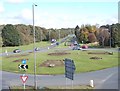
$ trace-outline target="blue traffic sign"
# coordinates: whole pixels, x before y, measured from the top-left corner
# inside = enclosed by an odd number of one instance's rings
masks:
[[[74,61],[70,59],[65,59],[65,77],[70,79],[73,80],[75,69],[76,71],[76,68],[74,64]]]
[[[22,62],[22,64],[26,64],[26,59],[23,59]]]

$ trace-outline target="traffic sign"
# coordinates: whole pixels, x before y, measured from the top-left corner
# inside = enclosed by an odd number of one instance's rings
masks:
[[[22,64],[26,64],[26,59],[23,59],[22,62]]]
[[[21,78],[23,83],[25,83],[28,78],[28,76],[20,76],[20,78]]]
[[[71,79],[72,81],[74,77],[74,73],[76,68],[74,64],[74,61],[70,59],[67,59],[66,57],[65,62],[65,77]]]
[[[26,64],[20,64],[18,65],[19,69],[26,69],[24,70],[28,69],[28,65]]]
[[[73,80],[74,80],[74,73],[72,73],[66,72],[65,75],[65,77],[70,79]]]

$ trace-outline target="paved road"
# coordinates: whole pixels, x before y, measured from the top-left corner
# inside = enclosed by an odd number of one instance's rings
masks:
[[[50,45],[46,47],[41,47],[39,51],[36,52],[40,52],[47,51],[49,49],[51,49],[59,45],[55,44],[57,43],[60,44],[64,42],[71,37],[75,36],[74,33],[73,35],[69,35],[64,38],[59,42],[57,42],[52,45]],[[19,53],[8,52],[6,53],[0,53],[0,57],[3,56],[9,56],[7,55],[11,56],[10,55],[22,54],[32,52],[35,50],[25,50],[27,51],[23,51]]]
[[[94,84],[96,89],[118,89],[118,68],[116,67],[112,68],[110,68],[98,71],[96,71],[84,73],[75,74],[74,78],[73,85],[89,85],[89,82],[91,79],[94,80]],[[60,86],[71,85],[71,81],[68,79],[67,78],[67,83],[66,82],[66,77],[65,79],[64,75],[37,75],[37,83],[38,87],[47,86]],[[8,72],[0,71],[0,72],[2,75],[2,79],[0,79],[0,82],[2,82],[2,88],[5,89],[9,87],[10,86],[14,86],[19,85],[17,86],[22,86],[22,82],[20,78],[20,76],[23,74],[17,74]],[[34,80],[34,76],[29,74],[25,74],[28,76],[28,81],[27,79],[26,85],[30,85],[33,86],[34,84],[33,85]]]

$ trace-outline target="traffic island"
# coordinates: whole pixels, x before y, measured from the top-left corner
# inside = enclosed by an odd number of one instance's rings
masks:
[[[113,52],[88,52],[88,54],[102,54],[113,55]]]
[[[93,56],[95,57],[91,57],[90,59],[99,60],[103,59],[101,57]]]
[[[62,60],[48,60],[44,61],[41,65],[40,63],[40,67],[57,67],[64,66],[64,61]]]

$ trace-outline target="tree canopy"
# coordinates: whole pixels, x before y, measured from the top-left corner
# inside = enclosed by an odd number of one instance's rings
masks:
[[[16,46],[20,45],[20,36],[17,30],[15,30],[14,26],[10,24],[7,24],[2,30],[2,34],[1,32],[3,42],[3,46]]]

